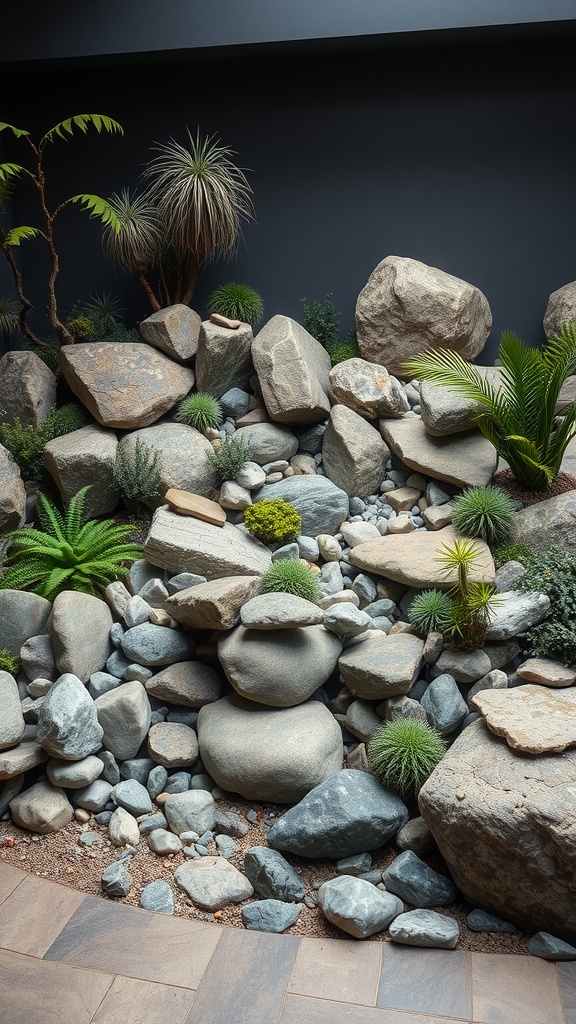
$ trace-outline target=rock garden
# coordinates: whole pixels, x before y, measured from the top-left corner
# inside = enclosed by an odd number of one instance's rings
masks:
[[[551,295],[542,350],[527,349],[512,333],[503,335],[497,366],[481,364],[492,318],[486,297],[469,283],[407,258],[387,256],[374,271],[357,300],[358,354],[336,363],[309,329],[287,316],[275,314],[259,328],[217,312],[204,320],[183,302],[164,307],[139,324],[140,340],[93,340],[62,346],[56,373],[33,351],[9,351],[0,361],[0,523],[4,559],[0,587],[0,858],[112,899],[265,931],[301,931],[446,948],[494,948],[558,959],[576,959],[576,285]]]

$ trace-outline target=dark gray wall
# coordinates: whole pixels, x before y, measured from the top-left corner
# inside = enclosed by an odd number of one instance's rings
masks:
[[[215,283],[242,280],[262,292],[267,317],[280,312],[302,319],[301,298],[320,299],[332,291],[345,330],[353,326],[355,299],[376,264],[389,254],[413,257],[474,283],[487,294],[495,324],[483,358],[493,360],[501,330],[510,327],[534,345],[542,340],[541,321],[550,292],[576,277],[573,239],[576,231],[574,102],[573,33],[538,38],[459,40],[435,46],[378,39],[361,49],[349,41],[328,53],[292,46],[276,52],[240,49],[180,56],[176,52],[140,61],[108,58],[80,64],[10,70],[10,94],[4,88],[2,119],[40,133],[64,117],[83,110],[103,111],[124,124],[124,138],[85,137],[55,144],[46,161],[53,201],[83,191],[107,194],[125,184],[134,184],[154,142],[185,138],[185,126],[216,134],[235,150],[253,185],[258,224],[247,225],[237,259],[203,270],[192,305],[204,316],[206,298]],[[67,209],[57,225],[62,269],[58,291],[63,308],[103,287],[124,292],[134,319],[146,317],[148,309],[134,281],[112,270],[101,251],[99,228],[77,210]],[[38,308],[42,308],[40,243],[30,241],[21,253]],[[22,185],[14,201],[17,221],[27,223],[35,218]],[[23,143],[8,142],[4,159],[25,159]]]

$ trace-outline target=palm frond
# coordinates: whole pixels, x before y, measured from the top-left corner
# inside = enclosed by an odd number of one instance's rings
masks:
[[[436,349],[427,351],[402,364],[402,368],[412,376],[426,380],[436,384],[449,387],[468,398],[479,403],[491,414],[493,408],[496,392],[490,381],[482,376],[478,369],[466,360],[456,351],[449,349]]]
[[[19,129],[7,123],[0,121],[0,132],[6,130],[10,130],[16,138],[25,137],[29,136],[29,132],[25,130]]]
[[[12,247],[19,246],[21,242],[32,238],[39,237],[46,238],[46,235],[38,228],[27,226],[20,226],[10,229],[6,234],[2,242],[3,247]]]
[[[63,205],[70,203],[80,203],[86,210],[90,211],[90,217],[98,219],[111,232],[118,233],[122,230],[122,225],[114,210],[106,200],[96,195],[86,194],[82,194],[69,198]]]
[[[75,127],[85,134],[90,126],[94,127],[99,134],[103,131],[113,134],[123,134],[123,129],[121,125],[110,117],[100,114],[79,114],[66,119],[53,127],[40,139],[40,146],[44,147],[48,142],[53,142],[56,136],[66,140],[67,136],[73,135]]]
[[[23,173],[29,173],[25,167],[16,163],[10,162],[0,163],[0,182],[8,183],[13,179]]]

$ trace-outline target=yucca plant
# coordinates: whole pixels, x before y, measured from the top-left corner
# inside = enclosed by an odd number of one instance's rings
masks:
[[[31,590],[51,601],[62,590],[75,590],[97,596],[103,592],[108,584],[126,575],[129,568],[125,565],[141,557],[142,548],[140,544],[126,542],[135,529],[133,525],[117,525],[112,519],[84,521],[83,514],[88,487],[83,487],[71,500],[67,510],[63,515],[54,503],[42,494],[38,496],[37,515],[41,529],[21,528],[8,534],[11,544],[5,563],[8,567],[0,580],[0,589]]]
[[[43,159],[47,146],[58,138],[66,140],[78,130],[85,134],[89,128],[94,128],[97,133],[124,134],[120,124],[108,116],[100,114],[78,114],[64,120],[45,133],[36,145],[32,140],[29,132],[0,121],[0,132],[8,131],[17,139],[24,139],[32,151],[33,171],[19,163],[7,162],[0,164],[0,188],[4,196],[20,176],[26,178],[37,191],[42,215],[43,229],[26,225],[19,226],[0,232],[0,244],[12,268],[18,295],[23,305],[31,308],[22,292],[21,277],[17,269],[11,250],[26,240],[39,237],[44,239],[48,251],[50,270],[48,282],[48,316],[51,325],[63,344],[72,344],[75,338],[58,317],[55,283],[59,270],[59,261],[55,246],[53,223],[62,209],[71,203],[78,204],[87,209],[92,217],[97,217],[112,232],[118,232],[121,226],[111,206],[101,197],[91,194],[79,194],[64,200],[50,211],[47,200]],[[34,344],[39,340],[28,330],[26,334]]]
[[[549,339],[540,349],[527,347],[517,335],[509,331],[503,332],[499,350],[501,364],[501,385],[496,387],[458,353],[447,348],[425,351],[402,365],[409,376],[446,386],[478,403],[483,408],[474,420],[479,428],[510,467],[520,487],[526,490],[545,490],[558,474],[566,447],[576,434],[576,402],[557,413],[556,409],[561,389],[567,378],[576,371],[576,321],[564,322],[557,337]]]
[[[443,545],[435,560],[443,565],[445,576],[454,581],[448,591],[453,603],[449,612],[449,621],[444,631],[455,649],[474,650],[483,645],[493,609],[498,605],[499,599],[495,593],[495,587],[491,584],[470,579],[471,572],[478,562],[480,556],[476,546],[472,540],[457,540],[451,545]]]

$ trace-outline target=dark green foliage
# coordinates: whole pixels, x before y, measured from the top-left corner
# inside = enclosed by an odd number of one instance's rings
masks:
[[[492,610],[499,602],[493,585],[471,579],[470,575],[479,560],[479,554],[472,540],[457,540],[451,545],[444,545],[436,559],[444,568],[444,574],[453,581],[448,592],[453,601],[450,611],[450,622],[444,636],[450,639],[455,649],[474,650],[483,645]]]
[[[429,589],[416,595],[408,611],[408,617],[411,623],[416,626],[419,632],[425,636],[432,631],[445,632],[450,628],[453,599],[444,591],[437,589]]]
[[[417,719],[408,718],[391,721],[372,737],[367,748],[368,761],[372,774],[386,790],[404,797],[412,796],[417,793],[444,755],[446,747],[438,732],[425,722]]]
[[[90,318],[81,314],[76,315],[68,318],[66,322],[66,326],[74,338],[75,342],[82,343],[92,340],[94,333],[94,323]]]
[[[528,634],[528,644],[532,655],[560,661],[566,666],[572,668],[576,666],[576,630],[551,619],[547,620],[533,627]]]
[[[537,591],[548,595],[551,604],[550,611],[545,621],[529,630],[527,634],[527,643],[531,653],[558,659],[571,666],[576,660],[574,653],[576,646],[576,561],[573,555],[561,548],[550,548],[545,552],[535,552],[527,567],[527,571],[516,584],[517,588],[524,591]]]
[[[103,341],[116,342],[141,342],[142,338],[136,328],[126,326],[121,319],[121,315],[124,311],[118,299],[109,292],[105,292],[92,294],[87,301],[76,303],[67,318],[66,325],[77,342],[99,342]]]
[[[216,473],[219,484],[227,480],[233,480],[242,465],[246,462],[251,460],[253,455],[253,448],[241,438],[237,438],[233,435],[227,433],[222,440],[220,448],[206,453]]]
[[[97,596],[103,592],[108,584],[128,574],[127,562],[132,562],[142,556],[142,545],[126,542],[135,527],[131,525],[117,525],[112,519],[84,521],[83,517],[86,494],[89,488],[84,486],[72,499],[68,509],[63,515],[54,503],[39,493],[37,515],[41,529],[20,528],[7,535],[12,542],[5,563],[8,567],[0,580],[0,589],[30,590],[51,600],[62,590],[75,590]]]
[[[350,331],[348,335],[341,341],[330,345],[328,349],[332,366],[334,366],[342,362],[360,355],[355,331]]]
[[[43,480],[46,474],[43,450],[46,443],[54,438],[79,429],[86,424],[86,414],[84,408],[75,403],[69,403],[58,409],[53,406],[47,419],[36,427],[22,423],[17,416],[13,424],[5,423],[0,424],[0,441],[12,454],[21,471],[22,479],[27,480]]]
[[[301,528],[301,518],[297,510],[290,502],[279,498],[275,499],[263,499],[246,508],[244,512],[244,522],[251,534],[266,543],[277,542],[283,543],[293,540],[299,535]]]
[[[18,315],[21,307],[19,303],[11,297],[5,296],[0,296],[0,340],[8,341],[20,335],[20,325]]]
[[[33,351],[55,374],[59,367],[61,342],[55,334],[43,339],[44,348],[36,347],[28,338],[23,338],[19,339],[19,350]]]
[[[469,487],[453,501],[452,523],[456,530],[468,537],[479,537],[491,544],[502,542],[508,535],[515,511],[513,502],[501,489],[493,485]]]
[[[9,673],[13,676],[16,676],[20,668],[20,662],[19,658],[12,656],[10,652],[7,648],[0,649],[0,671],[4,671]]]
[[[213,291],[208,300],[208,313],[217,313],[230,319],[237,320],[252,325],[262,318],[264,310],[261,297],[255,290],[248,286],[240,283],[231,282],[220,286]]]
[[[314,301],[308,305],[306,298],[300,300],[303,306],[304,316],[304,325],[307,331],[328,350],[330,346],[336,343],[339,337],[339,324],[341,314],[336,309],[332,301],[333,293],[328,293],[324,301]]]
[[[140,514],[144,506],[155,507],[163,496],[161,482],[158,451],[153,451],[143,442],[141,438],[137,438],[133,452],[129,452],[121,447],[118,448],[113,471],[114,482],[120,493],[124,505],[131,511]]]
[[[311,567],[299,559],[282,559],[272,563],[262,576],[260,582],[260,593],[283,592],[293,594],[314,603],[318,601],[322,596],[318,583],[317,575]]]
[[[493,551],[494,562],[497,569],[503,565],[510,561],[517,561],[526,567],[527,565],[536,554],[533,549],[524,544],[511,542],[507,542],[497,546]]]
[[[197,392],[186,397],[179,404],[175,416],[176,420],[191,426],[201,432],[205,431],[210,428],[217,429],[222,421],[223,416],[221,406],[217,399],[205,392]]]

